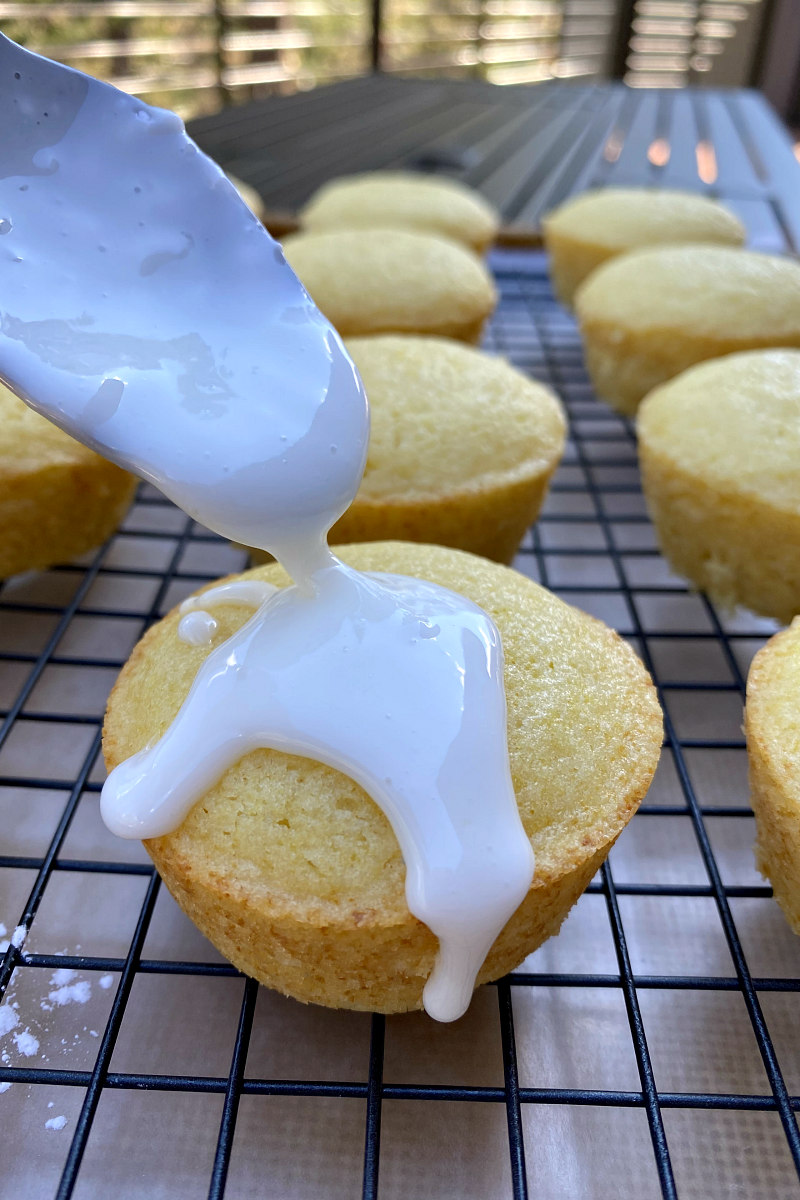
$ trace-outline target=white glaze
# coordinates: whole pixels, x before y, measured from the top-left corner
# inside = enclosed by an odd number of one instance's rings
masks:
[[[218,627],[218,621],[209,613],[201,609],[189,612],[183,616],[178,625],[178,635],[181,640],[188,644],[196,646],[204,646],[212,644],[213,636]]]
[[[242,628],[207,657],[168,736],[116,768],[102,794],[102,815],[112,831],[126,837],[156,837],[178,826],[196,801],[243,755],[263,745],[308,756],[340,769],[361,784],[388,815],[407,865],[406,896],[409,907],[440,938],[440,958],[425,991],[425,1009],[440,1020],[453,1020],[467,1008],[477,972],[498,932],[526,894],[533,871],[530,844],[522,831],[507,762],[504,691],[496,685],[503,663],[496,627],[482,610],[443,588],[399,577],[364,575],[337,564],[315,573],[311,596],[294,586],[277,592]]]
[[[188,613],[195,609],[204,608],[218,604],[240,604],[257,608],[278,591],[276,587],[264,581],[248,579],[226,581],[205,590],[199,595],[187,597],[178,608],[181,613]]]
[[[183,614],[178,626],[178,637],[188,644],[199,646],[210,645],[219,623],[204,609],[217,604],[240,604],[257,608],[277,590],[273,585],[258,580],[238,580],[224,583],[206,590],[199,596],[192,596],[183,601],[179,607],[179,612]]]
[[[207,645],[216,623],[207,608],[218,602],[257,605],[256,614],[208,657],[167,735],[113,771],[101,795],[104,819],[121,836],[148,837],[171,831],[227,767],[262,745],[318,758],[358,780],[388,815],[405,857],[408,908],[437,934],[441,947],[423,999],[432,1016],[449,1021],[464,1012],[486,951],[528,890],[534,869],[531,849],[519,818],[509,773],[500,638],[488,616],[462,597],[417,580],[361,575],[338,562],[327,549],[326,532],[356,494],[365,459],[368,418],[361,384],[334,331],[315,309],[275,245],[221,174],[187,139],[177,118],[23,51],[0,41],[0,103],[6,140],[0,145],[0,373],[14,390],[69,432],[155,483],[193,516],[224,536],[271,551],[297,582],[279,592],[251,581],[224,584],[184,603],[179,636]]]

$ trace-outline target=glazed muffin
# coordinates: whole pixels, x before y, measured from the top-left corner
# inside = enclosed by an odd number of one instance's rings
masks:
[[[357,784],[326,765],[268,749],[243,756],[195,806],[176,832],[145,843],[167,886],[187,913],[223,953],[243,971],[300,1000],[353,1009],[395,1012],[418,1008],[437,949],[436,937],[408,911],[404,892],[405,866],[395,837],[384,814]],[[502,976],[554,932],[591,879],[648,788],[661,750],[661,714],[650,679],[631,649],[609,629],[516,572],[459,551],[399,543],[382,543],[343,548],[342,558],[357,569],[419,576],[464,594],[485,609],[499,626],[504,648],[510,764],[521,817],[536,854],[536,871],[528,896],[500,934],[479,976],[479,983]],[[110,699],[103,739],[109,769],[166,732],[207,653],[249,619],[252,610],[231,604],[214,609],[219,625],[211,648],[190,646],[177,638],[178,610],[147,632],[124,669]],[[288,577],[273,564],[247,574],[283,586]]]
[[[751,800],[756,820],[756,859],[759,870],[771,882],[775,897],[794,932],[800,934],[800,706],[800,620],[796,619],[790,628],[775,635],[754,658],[748,677],[745,722],[750,776]]]
[[[445,238],[402,230],[363,230],[289,236],[282,245],[287,259],[314,301],[343,337],[389,332],[432,334],[472,342],[479,341],[484,322],[495,307],[497,297],[492,277],[475,254]]]
[[[102,543],[116,528],[131,503],[137,482],[134,477],[83,446],[33,411],[1,384],[0,389],[0,579],[29,569],[39,569],[71,559]]]
[[[756,612],[788,622],[800,608],[800,351],[778,350],[736,354],[696,366],[651,393],[642,404],[637,421],[643,489],[662,551],[674,568],[724,606],[744,605]]]
[[[369,397],[371,421],[369,452],[364,476],[354,503],[331,530],[330,543],[395,540],[433,543],[462,549],[510,564],[526,530],[537,517],[552,473],[564,452],[565,420],[560,403],[549,389],[528,379],[502,359],[450,340],[400,335],[348,339],[346,346],[357,367]],[[264,552],[250,551],[255,561],[265,561]]]
[[[598,268],[576,292],[576,309],[583,337],[587,368],[598,395],[623,414],[633,414],[644,394],[696,363],[739,351],[777,347],[800,347],[800,263],[794,260],[722,247],[700,246],[672,247],[624,254]]]
[[[398,171],[368,173],[335,179],[318,190],[300,213],[301,226],[306,230],[316,232],[344,229],[399,228],[439,235],[464,244],[479,254],[486,251],[497,235],[499,224],[498,213],[479,193],[452,179]]]
[[[575,291],[587,276],[605,261],[627,251],[669,244],[699,243],[741,246],[745,239],[745,229],[739,220],[720,203],[694,193],[624,188],[604,188],[575,196],[547,215],[542,224],[545,245],[549,255],[550,276],[557,296],[564,305],[571,307]]]

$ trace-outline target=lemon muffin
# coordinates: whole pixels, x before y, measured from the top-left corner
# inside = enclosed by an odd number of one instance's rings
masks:
[[[417,1008],[438,947],[434,935],[408,912],[404,892],[405,866],[395,837],[383,813],[357,784],[328,766],[268,749],[243,756],[195,806],[176,832],[145,843],[171,893],[212,942],[243,971],[300,1000],[353,1009],[393,1012]],[[651,682],[635,654],[611,630],[514,571],[453,549],[386,542],[344,548],[342,558],[359,569],[419,576],[462,593],[484,608],[498,624],[504,648],[510,762],[520,813],[537,858],[530,893],[498,937],[479,976],[479,983],[502,976],[556,930],[599,866],[649,786],[661,749],[661,714]],[[211,647],[192,647],[178,639],[178,610],[147,632],[124,669],[110,699],[104,734],[105,759],[110,769],[166,732],[207,653],[249,619],[252,609],[229,605],[214,609],[219,625]],[[277,565],[259,567],[247,576],[284,586],[288,579]]]
[[[662,551],[676,570],[725,606],[743,605],[756,612],[788,622],[800,608],[800,351],[774,350],[732,355],[696,366],[651,393],[642,404],[637,421],[643,489]]]
[[[723,247],[686,246],[626,253],[601,266],[578,288],[576,303],[588,369],[598,395],[624,414],[633,414],[644,394],[696,363],[742,350],[800,346],[800,263],[794,260]]]
[[[602,263],[626,251],[665,244],[702,243],[741,246],[745,239],[745,229],[739,220],[719,203],[695,193],[624,188],[606,188],[584,193],[569,200],[546,216],[542,224],[545,246],[549,253],[550,273],[555,292],[564,305],[571,306],[575,291],[585,278]]]
[[[30,569],[37,569],[68,560],[102,543],[116,528],[132,500],[137,482],[132,476],[83,446],[32,410],[1,384],[0,389],[0,579]]]
[[[337,229],[400,228],[440,235],[462,243],[478,253],[486,251],[498,234],[499,220],[496,210],[478,193],[453,179],[428,176],[409,172],[385,171],[345,177],[331,181],[315,193],[300,214],[301,227],[315,233]]]
[[[497,298],[493,280],[476,254],[445,238],[403,230],[368,229],[360,232],[344,231],[289,236],[283,244],[286,257],[315,302],[342,336],[395,332],[431,334],[473,342],[479,341],[485,319],[494,309]]]
[[[509,564],[524,534],[538,515],[550,478],[564,451],[565,420],[559,400],[549,389],[528,379],[504,360],[458,342],[407,335],[384,335],[347,340],[346,346],[359,371],[369,397],[371,420],[369,451],[363,480],[353,504],[331,530],[330,543],[393,540],[424,542],[456,547]],[[250,550],[254,561],[265,561],[263,552]]]
[[[750,773],[751,800],[756,820],[756,859],[759,870],[770,880],[776,898],[794,932],[800,934],[800,705],[800,619],[795,619],[790,628],[775,635],[754,658],[748,677],[745,725]]]

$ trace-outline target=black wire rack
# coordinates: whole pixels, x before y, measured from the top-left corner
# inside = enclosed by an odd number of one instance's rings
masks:
[[[775,625],[748,614],[724,615],[668,571],[643,508],[632,425],[593,399],[574,322],[553,301],[540,254],[497,256],[501,299],[486,344],[559,392],[570,416],[570,444],[543,513],[521,549],[517,568],[617,628],[639,651],[658,684],[665,711],[665,748],[651,793],[559,934],[505,979],[478,992],[466,1018],[446,1028],[419,1014],[389,1018],[303,1007],[247,981],[219,957],[175,907],[138,844],[117,841],[101,827],[98,809],[101,712],[116,673],[146,626],[204,582],[244,565],[243,556],[144,486],[122,529],[101,550],[76,564],[10,580],[0,590],[0,912],[7,944],[0,965],[0,1111],[5,1145],[0,1195],[27,1198],[170,1197],[481,1198],[788,1197],[800,1194],[800,1042],[796,1035],[800,948],[754,867],[741,717],[747,664]]]

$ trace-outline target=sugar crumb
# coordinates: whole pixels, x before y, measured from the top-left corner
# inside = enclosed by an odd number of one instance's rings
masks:
[[[17,1026],[19,1022],[17,1014],[9,1004],[0,1006],[0,1036],[9,1032]]]
[[[46,1012],[54,1006],[63,1006],[74,1003],[86,1004],[91,997],[91,983],[87,980],[76,979],[77,972],[71,969],[63,968],[55,971],[51,977],[50,982],[55,986],[49,992],[46,1000],[40,1001],[40,1005]]]
[[[19,1053],[27,1057],[33,1056],[39,1050],[39,1041],[29,1030],[25,1030],[13,1035]]]
[[[27,936],[28,931],[25,925],[18,925],[14,930],[10,938],[7,937],[7,930],[4,926],[0,924],[0,928],[2,932],[3,939],[0,943],[0,953],[4,953],[12,946],[17,949],[21,949]]]
[[[54,971],[50,979],[51,984],[58,986],[62,986],[71,982],[75,977],[77,973],[75,970],[68,968],[61,968]]]
[[[50,1130],[59,1131],[65,1127],[67,1123],[67,1119],[65,1115],[60,1115],[49,1119],[45,1123],[45,1128]]]

